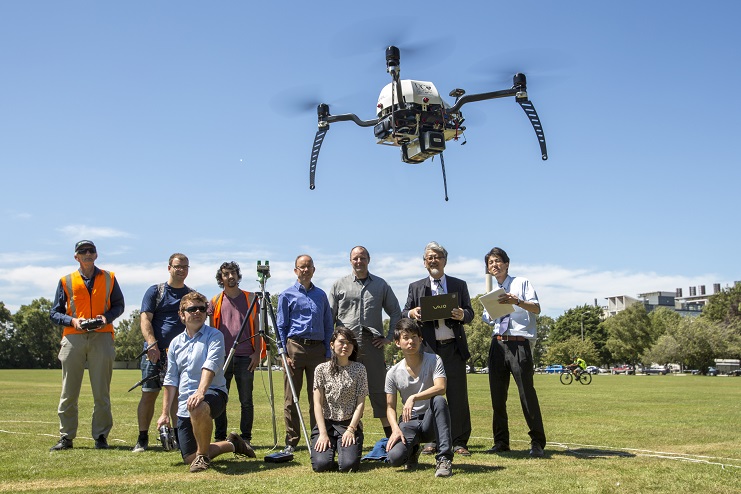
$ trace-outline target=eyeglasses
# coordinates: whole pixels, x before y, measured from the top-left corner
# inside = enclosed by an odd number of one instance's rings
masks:
[[[192,314],[198,312],[206,313],[208,307],[204,306],[190,306],[192,307],[185,308],[184,311]]]
[[[96,253],[96,249],[94,248],[85,248],[77,250],[77,254],[94,254]]]
[[[433,256],[426,256],[425,259],[430,262],[440,260],[445,258],[435,255]]]
[[[185,270],[189,269],[189,265],[170,265],[171,268],[175,270]]]

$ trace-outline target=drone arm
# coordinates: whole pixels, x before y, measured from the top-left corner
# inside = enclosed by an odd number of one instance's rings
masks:
[[[351,121],[355,122],[358,126],[365,127],[369,127],[374,126],[378,123],[378,119],[370,120],[362,120],[354,114],[342,114],[340,115],[327,115],[324,121],[327,123],[331,123],[343,121]]]
[[[542,160],[547,160],[548,156],[547,151],[543,128],[533,104],[526,98],[517,98],[517,101],[523,109],[528,117],[535,131],[540,147]]]
[[[510,89],[497,91],[484,93],[465,95],[460,98],[452,107],[447,110],[448,113],[456,113],[464,104],[474,102],[516,96],[520,90],[514,88]]]

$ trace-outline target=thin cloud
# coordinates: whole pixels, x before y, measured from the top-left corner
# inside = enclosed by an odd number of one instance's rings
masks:
[[[76,239],[85,238],[125,238],[132,237],[131,233],[108,227],[97,227],[85,225],[68,225],[56,230],[68,237]]]
[[[583,268],[573,269],[556,265],[518,264],[510,267],[511,275],[528,277],[538,293],[543,314],[556,318],[569,308],[587,304],[606,305],[606,297],[624,295],[637,298],[638,294],[657,291],[673,291],[678,287],[689,293],[688,287],[705,285],[708,293],[712,293],[712,285],[719,282],[723,288],[733,283],[713,273],[690,277],[652,272],[606,271]],[[43,265],[50,257],[39,253],[37,258],[21,259],[20,254],[8,253],[0,256],[0,275],[0,299],[13,311],[39,297],[52,298],[60,276],[77,268],[72,264]],[[219,292],[215,279],[216,268],[225,260],[236,260],[240,265],[243,277],[240,287],[250,291],[258,290],[256,260],[269,258],[271,253],[261,249],[260,253],[248,251],[201,254],[191,257],[191,267],[186,283],[209,297]],[[168,280],[167,259],[155,262],[139,263],[102,263],[101,267],[115,272],[125,296],[128,313],[139,306],[148,286]],[[406,300],[409,284],[427,275],[420,255],[378,252],[372,255],[370,271],[387,280],[403,307]],[[445,272],[467,282],[471,296],[486,293],[486,280],[483,270],[483,259],[459,257],[450,259]],[[328,255],[319,253],[314,258],[317,269],[313,282],[327,292],[337,279],[351,273],[348,255]],[[295,282],[294,259],[270,261],[271,275],[266,284],[266,290],[272,294],[278,294]]]

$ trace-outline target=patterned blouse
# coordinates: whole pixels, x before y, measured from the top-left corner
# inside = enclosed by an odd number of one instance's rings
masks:
[[[333,376],[331,372],[331,362],[322,363],[315,368],[314,389],[322,389],[324,393],[323,413],[325,419],[336,421],[350,420],[355,410],[358,397],[364,397],[368,395],[367,373],[364,365],[354,361],[350,361],[349,366],[339,367],[339,372]]]

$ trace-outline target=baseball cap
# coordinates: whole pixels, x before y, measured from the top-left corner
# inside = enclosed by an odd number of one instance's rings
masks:
[[[95,249],[97,249],[96,248],[93,242],[89,240],[80,240],[82,241],[78,241],[75,245],[75,252],[77,252],[81,247],[89,245],[90,246]]]

